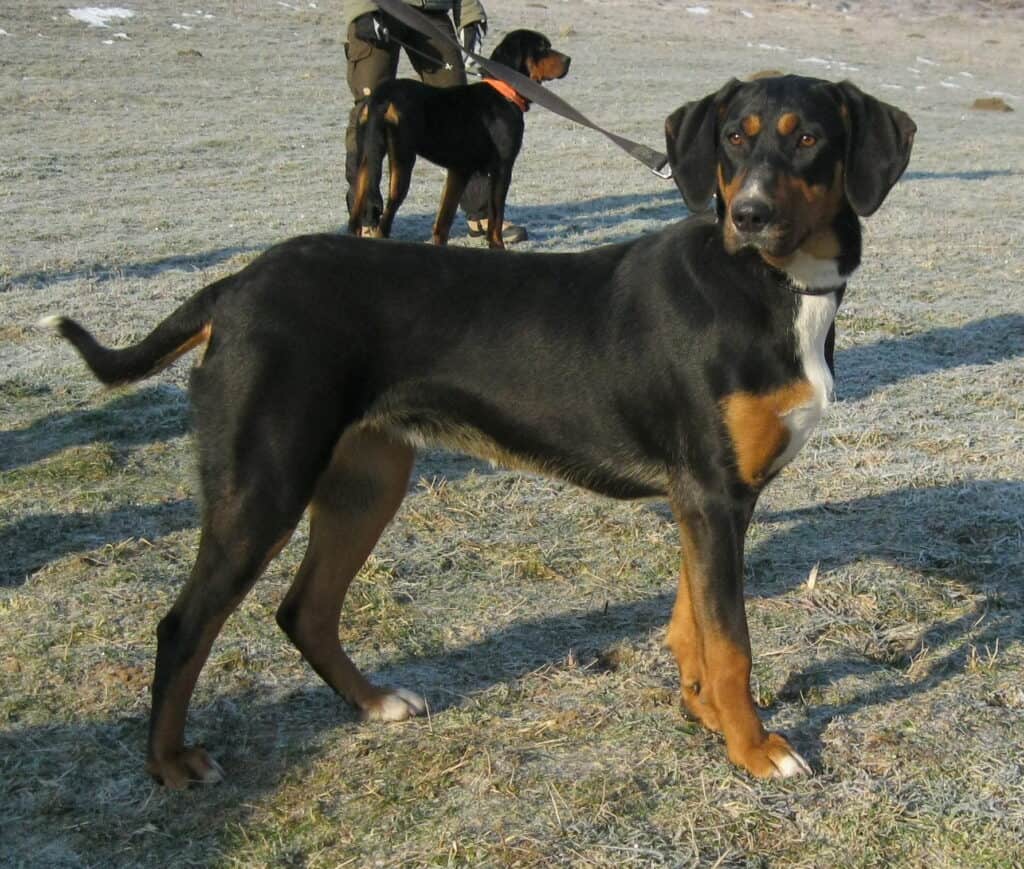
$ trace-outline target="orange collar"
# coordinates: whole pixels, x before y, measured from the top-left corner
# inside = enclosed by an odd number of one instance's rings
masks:
[[[519,94],[512,86],[505,82],[494,78],[484,78],[483,82],[489,85],[508,100],[513,103],[523,112],[529,111],[530,102]]]

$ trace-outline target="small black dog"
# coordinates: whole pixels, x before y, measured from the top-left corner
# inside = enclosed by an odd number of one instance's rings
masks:
[[[372,237],[389,237],[395,215],[407,194],[417,154],[449,171],[433,230],[434,244],[446,244],[457,204],[471,175],[480,171],[489,175],[488,241],[491,248],[503,248],[502,229],[505,203],[515,160],[521,147],[524,128],[524,114],[530,103],[504,82],[486,77],[482,83],[439,89],[405,78],[379,84],[358,116],[357,161],[358,171],[349,224],[351,233]],[[552,48],[549,39],[534,30],[514,30],[503,38],[490,58],[540,83],[566,76],[572,59]],[[389,160],[389,193],[382,215],[369,190],[379,189],[385,152]]]

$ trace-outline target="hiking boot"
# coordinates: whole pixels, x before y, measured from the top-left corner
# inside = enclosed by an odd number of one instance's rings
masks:
[[[528,239],[528,234],[525,227],[505,221],[502,227],[502,240],[507,245],[520,243]],[[488,228],[488,219],[484,218],[479,220],[467,219],[468,235],[473,238],[486,236]]]

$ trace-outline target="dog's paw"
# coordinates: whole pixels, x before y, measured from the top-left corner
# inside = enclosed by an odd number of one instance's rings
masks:
[[[224,778],[224,772],[220,765],[202,747],[189,747],[182,750],[169,758],[151,759],[147,762],[147,771],[160,783],[170,789],[183,789],[194,783],[206,785],[219,784]]]
[[[369,702],[362,708],[362,717],[364,721],[375,721],[394,722],[425,714],[427,710],[426,702],[423,697],[409,690],[399,688],[383,692],[380,696]]]
[[[730,747],[729,755],[731,760],[755,776],[761,778],[788,778],[812,774],[812,769],[805,759],[792,747],[784,737],[776,733],[767,733],[763,741],[742,751],[735,751]]]

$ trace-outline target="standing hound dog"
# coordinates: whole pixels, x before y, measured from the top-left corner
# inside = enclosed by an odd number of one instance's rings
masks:
[[[666,641],[678,663],[685,709],[724,739],[730,760],[759,777],[805,774],[810,768],[782,735],[764,730],[749,689],[751,654],[744,605],[744,538],[758,494],[801,448],[833,396],[828,338],[846,281],[860,262],[860,216],[874,213],[908,164],[915,127],[908,115],[843,83],[788,76],[728,85],[675,111],[667,120],[667,140],[675,178],[690,209],[700,209],[717,193],[717,208],[635,241],[573,254],[502,254],[389,242],[374,244],[328,234],[295,238],[271,248],[245,268],[200,290],[133,347],[107,350],[71,319],[49,318],[105,384],[137,381],[202,344],[206,354],[190,376],[204,501],[198,555],[190,577],[159,627],[148,756],[148,771],[169,787],[220,779],[221,769],[203,749],[183,743],[186,714],[194,685],[221,625],[287,541],[308,506],[311,513],[308,549],[276,619],[315,670],[368,719],[394,721],[425,712],[425,700],[409,690],[375,686],[361,674],[339,644],[338,625],[346,590],[406,494],[416,448],[431,442],[558,477],[615,498],[667,497],[679,523],[683,565]]]
[[[446,88],[432,87],[410,79],[387,80],[376,88],[357,117],[357,175],[349,225],[352,234],[388,238],[396,213],[407,195],[417,154],[448,170],[441,201],[433,229],[433,242],[446,245],[458,202],[472,174],[486,172],[489,182],[487,238],[490,248],[503,248],[502,232],[505,204],[515,161],[521,147],[529,102],[506,83],[487,77],[482,83]],[[562,78],[568,73],[571,58],[552,49],[549,39],[536,31],[516,30],[503,37],[490,58],[538,82]],[[369,190],[379,190],[385,153],[389,161],[389,193],[382,215]]]

